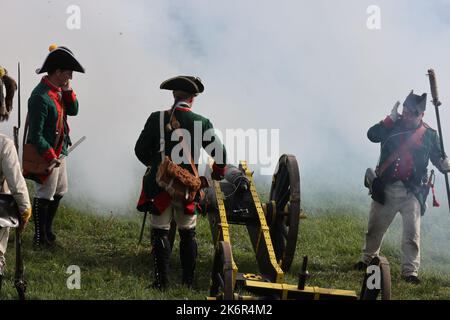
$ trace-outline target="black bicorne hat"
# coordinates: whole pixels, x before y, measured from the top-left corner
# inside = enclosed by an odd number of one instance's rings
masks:
[[[178,76],[173,78],[172,78],[165,81],[160,85],[160,89],[170,90],[175,91],[183,91],[194,95],[198,95],[204,91],[204,86],[202,83],[200,78],[191,76]]]
[[[81,65],[75,57],[71,50],[67,48],[62,46],[58,47],[50,46],[50,51],[51,51],[48,55],[41,68],[37,69],[35,73],[40,74],[58,69],[69,70],[76,72],[85,73],[85,69]]]
[[[427,94],[428,93],[424,93],[421,95],[417,95],[413,93],[412,89],[410,93],[407,97],[403,104],[403,107],[407,108],[413,111],[417,111],[420,113],[424,112],[426,110]]]

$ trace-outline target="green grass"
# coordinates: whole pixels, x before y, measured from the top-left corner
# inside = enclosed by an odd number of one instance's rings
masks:
[[[32,299],[203,299],[208,295],[210,273],[213,256],[213,248],[208,222],[205,217],[198,217],[198,230],[199,252],[196,285],[193,291],[179,285],[181,272],[178,255],[178,240],[176,240],[171,260],[171,289],[164,293],[149,288],[153,278],[153,271],[150,254],[149,228],[147,229],[144,244],[138,247],[137,241],[142,216],[137,214],[124,217],[111,216],[102,217],[78,211],[62,203],[54,226],[58,236],[58,245],[53,251],[32,249],[33,226],[31,222],[23,238],[24,256],[28,285],[27,298]],[[309,271],[311,275],[307,285],[330,288],[354,290],[359,294],[362,278],[362,273],[353,271],[351,267],[359,258],[367,222],[366,215],[350,208],[308,210],[308,219],[302,220],[295,259],[290,272],[286,276],[286,282],[295,284],[303,255],[309,255]],[[399,239],[400,221],[396,219],[383,246],[382,253],[391,263],[393,287],[392,292],[394,299],[450,299],[450,257],[442,254],[442,248],[433,246],[429,234],[424,236],[423,265],[421,271],[422,285],[415,286],[404,283],[400,278],[400,248]],[[235,260],[241,272],[257,273],[256,261],[245,227],[232,225],[232,247]],[[14,264],[14,244],[10,242],[7,258],[8,266],[2,295],[2,299],[16,299],[16,293],[13,286]],[[71,265],[78,265],[81,269],[81,290],[69,290],[66,285],[67,277],[66,270]],[[439,240],[445,241],[448,237],[448,231],[442,230]]]

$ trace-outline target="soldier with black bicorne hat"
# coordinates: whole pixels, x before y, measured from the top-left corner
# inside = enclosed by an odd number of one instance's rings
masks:
[[[166,288],[168,284],[169,261],[171,253],[171,245],[169,239],[169,231],[172,218],[177,222],[180,238],[180,258],[183,272],[181,281],[190,288],[193,284],[197,253],[196,230],[196,218],[198,207],[196,201],[187,204],[171,198],[169,194],[157,184],[156,179],[157,170],[162,160],[161,155],[170,157],[174,148],[180,142],[171,140],[172,131],[178,128],[186,130],[190,135],[190,141],[186,144],[191,147],[190,153],[197,169],[198,157],[201,148],[207,147],[211,140],[203,141],[204,132],[214,128],[210,120],[192,111],[192,107],[195,97],[204,91],[204,86],[199,78],[188,76],[180,76],[164,81],[159,88],[172,91],[175,100],[171,109],[163,113],[159,112],[153,112],[148,119],[135,147],[136,156],[143,164],[149,168],[143,180],[143,186],[138,205],[138,211],[151,213],[152,240],[154,261],[155,279],[153,286],[161,290]],[[216,180],[221,180],[225,174],[226,156],[225,149],[217,136],[213,136],[216,147],[213,151],[206,149],[214,159],[212,178]],[[194,174],[193,169],[188,160],[178,165]],[[164,125],[164,143],[161,144],[161,119]],[[199,140],[201,144],[195,138],[196,133],[202,135]],[[195,132],[195,126],[201,129]],[[164,153],[159,153],[162,148]],[[176,161],[172,156],[172,161]]]
[[[10,228],[18,228],[22,232],[28,223],[32,213],[28,190],[21,168],[16,149],[13,140],[4,134],[0,134],[0,192],[3,196],[0,200],[0,294],[5,270],[6,261],[5,257],[8,241]],[[10,77],[5,69],[0,66],[0,122],[7,121],[12,110],[14,93],[17,88],[16,82]],[[11,217],[12,212],[9,207],[8,196],[3,199],[4,194],[11,194],[17,204],[20,216],[19,225],[15,224],[16,216]],[[5,86],[5,91],[2,90]]]
[[[62,155],[67,155],[67,150],[71,143],[69,134],[70,130],[67,120],[67,116],[77,116],[79,108],[77,97],[71,86],[73,72],[86,73],[84,69],[75,57],[72,51],[62,46],[50,45],[49,53],[41,68],[36,70],[37,74],[47,73],[32,92],[28,102],[28,134],[26,142],[35,146],[39,154],[50,164],[57,165],[50,174],[32,174],[24,171],[25,178],[36,181],[35,190],[36,195],[33,201],[33,214],[35,226],[34,245],[40,247],[54,245],[56,238],[51,227],[61,199],[68,190],[66,159],[58,159]]]
[[[420,261],[420,228],[421,216],[425,213],[426,205],[426,199],[430,186],[427,168],[430,159],[436,168],[443,173],[450,171],[450,160],[446,157],[442,160],[439,139],[437,132],[424,122],[423,118],[426,107],[427,94],[416,95],[412,90],[404,102],[402,115],[398,113],[399,102],[396,103],[389,116],[369,129],[367,134],[370,141],[381,144],[381,153],[376,172],[377,176],[372,184],[372,201],[365,244],[363,249],[361,261],[354,266],[358,269],[365,269],[373,257],[378,256],[384,235],[397,213],[400,212],[403,222],[403,228],[402,249],[403,253],[402,266],[402,276],[405,281],[414,284],[420,283],[418,276]]]

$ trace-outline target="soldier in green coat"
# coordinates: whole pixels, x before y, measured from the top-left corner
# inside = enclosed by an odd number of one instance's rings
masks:
[[[39,247],[44,246],[52,246],[57,238],[53,232],[52,225],[61,199],[68,190],[66,159],[59,159],[61,155],[67,155],[67,149],[71,145],[69,124],[67,120],[67,116],[77,116],[79,109],[78,99],[70,83],[74,71],[84,73],[84,69],[68,48],[53,45],[49,47],[50,51],[42,67],[36,70],[38,74],[47,73],[32,92],[28,102],[28,114],[27,121],[29,128],[26,142],[32,144],[40,155],[50,164],[57,165],[50,174],[38,175],[24,171],[24,177],[36,181],[35,188],[36,195],[33,201],[33,214],[35,226],[34,245]]]
[[[442,157],[438,134],[422,120],[425,112],[427,94],[415,95],[412,90],[403,104],[403,111],[401,116],[397,111],[400,103],[396,104],[388,117],[368,130],[368,137],[370,141],[381,144],[381,151],[379,163],[376,171],[378,176],[374,181],[372,187],[372,196],[373,200],[369,216],[368,230],[366,234],[366,241],[361,260],[355,267],[359,269],[364,269],[374,256],[378,256],[384,234],[399,211],[402,216],[403,228],[402,249],[403,253],[402,266],[402,275],[405,281],[416,284],[420,282],[418,276],[420,261],[420,220],[426,209],[426,197],[429,191],[427,167],[430,160],[437,169],[443,173],[450,171],[450,160]]]
[[[173,141],[172,132],[169,128],[169,123],[174,116],[184,139],[197,169],[201,148],[205,149],[214,159],[212,178],[216,180],[222,180],[225,173],[226,151],[222,144],[213,131],[213,126],[208,119],[191,111],[195,96],[204,91],[204,86],[199,78],[188,76],[179,76],[165,81],[161,84],[160,88],[173,91],[174,103],[171,109],[163,112],[164,138],[161,142],[160,112],[153,112],[148,119],[135,147],[135,153],[137,157],[148,169],[143,179],[142,191],[137,207],[139,211],[151,213],[152,240],[155,272],[155,278],[154,287],[162,290],[166,288],[168,283],[169,260],[171,252],[171,246],[168,238],[171,220],[175,219],[178,227],[180,238],[180,258],[183,271],[182,278],[182,283],[190,287],[193,283],[197,253],[196,230],[196,215],[199,208],[197,202],[183,203],[170,197],[168,193],[156,183],[156,173],[163,156],[169,156],[173,162],[194,173],[189,159],[181,159],[179,150],[180,143],[177,138]]]

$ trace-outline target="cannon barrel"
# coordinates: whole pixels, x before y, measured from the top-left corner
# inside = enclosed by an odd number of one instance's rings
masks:
[[[234,187],[240,191],[244,191],[249,189],[250,183],[244,172],[237,167],[232,165],[227,165],[225,177],[224,177],[227,182],[231,183]]]

